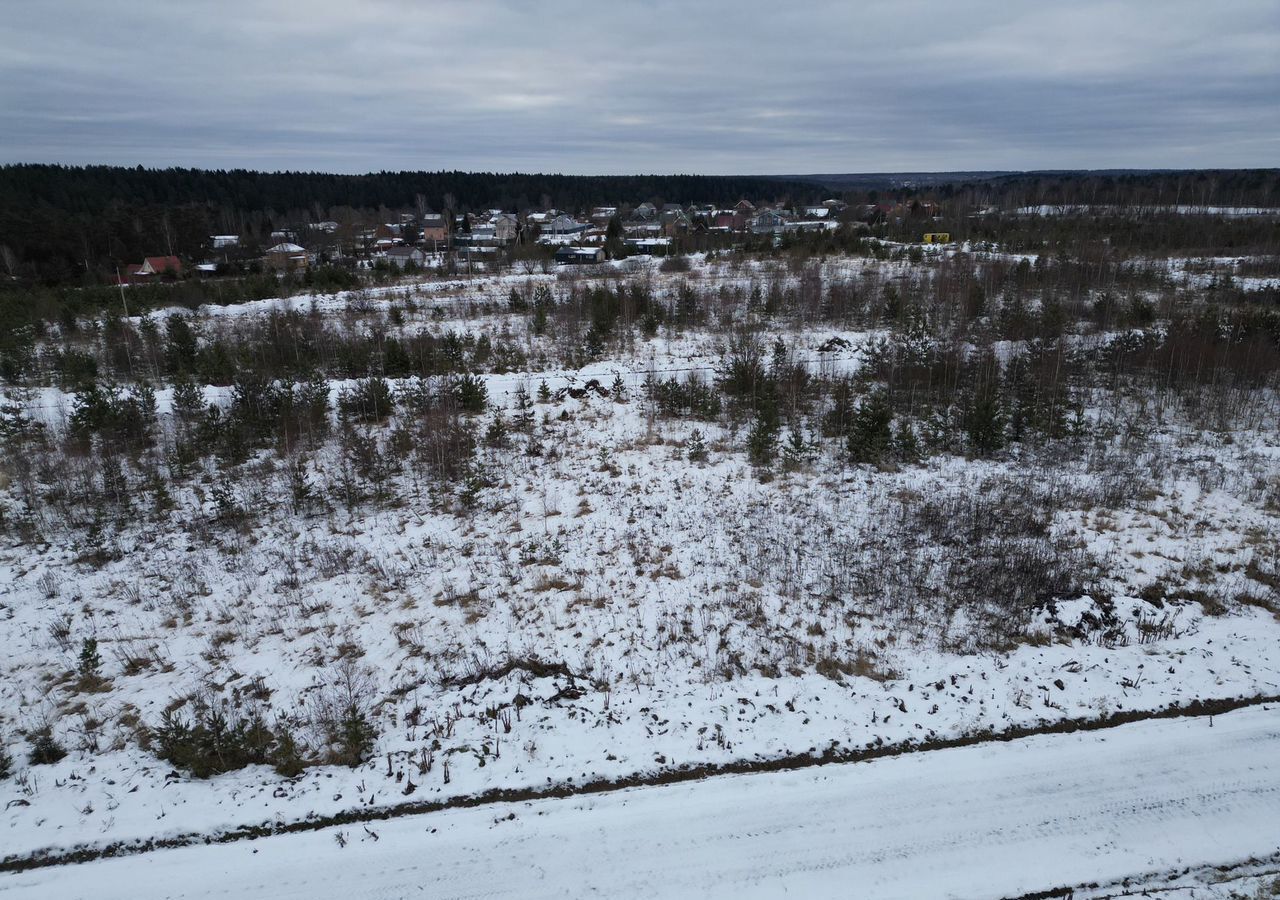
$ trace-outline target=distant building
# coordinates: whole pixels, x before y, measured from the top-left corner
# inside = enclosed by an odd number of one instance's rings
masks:
[[[751,231],[757,234],[780,233],[786,225],[786,219],[776,211],[766,210],[754,217],[751,224]]]
[[[625,245],[629,252],[638,255],[662,255],[669,251],[672,240],[668,237],[657,237],[655,238],[626,238]]]
[[[288,242],[283,242],[273,246],[266,251],[265,262],[269,267],[278,271],[291,271],[308,268],[309,258],[304,248],[294,243]]]
[[[425,263],[426,256],[423,251],[415,247],[399,246],[387,250],[386,257],[388,262],[401,270],[411,264],[420,267]]]
[[[949,233],[945,232],[924,233],[922,239],[924,244],[936,244],[949,243],[951,239]]]
[[[648,237],[657,237],[662,235],[664,231],[663,226],[657,222],[641,222],[637,223],[629,223],[624,226],[624,231],[627,237],[641,238]]]
[[[448,234],[447,224],[444,216],[439,214],[427,214],[422,217],[422,240],[424,244],[431,244],[442,243],[447,240]]]
[[[571,215],[559,215],[542,225],[542,233],[554,235],[570,235],[579,234],[587,230],[590,226],[584,223],[577,222]]]
[[[220,249],[239,246],[240,238],[238,235],[213,235],[209,237],[213,249]]]
[[[713,229],[724,231],[745,231],[751,220],[749,214],[739,209],[718,209],[710,219],[710,224]]]
[[[157,276],[168,274],[175,276],[181,275],[182,267],[179,259],[175,256],[158,256],[156,257],[147,257],[135,273],[140,276]]]
[[[489,223],[494,228],[494,240],[499,244],[508,244],[516,240],[519,230],[518,218],[514,214],[504,213],[498,213],[491,217]]]
[[[581,247],[563,246],[558,249],[555,255],[555,262],[562,264],[598,264],[605,262],[605,253],[602,247]]]

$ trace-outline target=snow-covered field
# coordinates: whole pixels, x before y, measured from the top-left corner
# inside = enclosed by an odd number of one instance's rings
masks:
[[[409,897],[746,897],[1000,898],[1084,885],[1075,897],[1111,897],[1169,884],[1182,887],[1155,896],[1232,896],[1210,885],[1246,870],[1262,897],[1280,866],[1280,709],[1271,705],[1216,717],[1142,723],[1087,734],[1046,736],[800,771],[730,777],[598,795],[457,810],[225,845],[199,846],[0,877],[0,897],[100,900],[155,898],[275,897],[313,900]]]
[[[292,504],[291,466],[266,452],[227,493],[214,470],[175,490],[165,528],[143,516],[95,536],[111,544],[96,564],[88,534],[0,546],[0,734],[18,764],[0,788],[0,857],[139,842],[454,799],[501,788],[536,789],[710,765],[906,745],[1216,699],[1280,694],[1280,623],[1265,597],[1280,535],[1280,451],[1274,422],[1205,432],[1166,411],[1139,436],[1120,432],[1072,445],[1051,461],[1017,449],[990,461],[949,454],[883,471],[846,463],[839,442],[826,442],[792,470],[761,477],[745,459],[742,425],[655,417],[640,393],[645,377],[712,376],[724,352],[725,332],[696,328],[635,342],[576,371],[552,364],[483,376],[491,402],[513,417],[516,388],[574,388],[619,377],[629,396],[555,395],[533,405],[541,456],[531,454],[522,435],[475,453],[485,479],[470,508],[410,464],[389,472],[385,488],[395,502],[343,505],[332,480],[348,463],[332,445],[309,458],[317,503],[301,514]],[[358,683],[379,730],[373,759],[357,767],[317,766],[291,778],[260,765],[200,780],[175,771],[141,746],[146,729],[199,693],[302,723],[338,678]],[[986,508],[1026,501],[1045,514],[1043,534],[1013,534],[1088,572],[1092,593],[1045,605],[1014,629],[993,628],[1002,596],[955,607],[944,596],[957,548],[945,535]],[[504,311],[511,288],[556,280],[515,275],[204,310],[216,330],[289,306],[363,324],[415,290],[423,318],[404,325],[504,334],[524,325]],[[878,332],[793,323],[775,333],[814,375],[855,373]],[[745,783],[821,801],[823,773],[661,789],[654,797],[711,797],[706,827]],[[24,733],[48,723],[71,753],[52,765],[27,765]],[[826,277],[912,278],[908,263],[835,260]],[[72,401],[52,387],[19,398],[39,420],[60,428]],[[74,677],[82,639],[100,640],[103,683],[85,691]],[[286,837],[321,883],[334,840]],[[755,270],[718,264],[693,271],[703,283],[749,286]],[[389,824],[374,852],[406,853],[415,825]],[[436,815],[470,835],[493,818],[481,811]],[[254,511],[251,530],[219,525],[219,503]],[[722,884],[689,882],[690,892],[752,889],[729,870]],[[572,830],[564,812],[614,799],[549,804],[544,813]],[[648,272],[655,294],[674,295],[683,276]],[[922,527],[944,531],[934,544],[903,546],[899,539]],[[532,359],[549,359],[548,341],[517,333]],[[1166,855],[1156,851],[1121,874],[1164,868]],[[974,532],[978,541],[1021,526],[1000,519]],[[705,436],[707,459],[688,458],[695,428]],[[1130,409],[1085,412],[1114,426]],[[173,391],[161,387],[156,405],[167,420]],[[1274,714],[1240,714],[1233,721],[1274,723]],[[924,762],[898,761],[875,771],[905,772]],[[239,861],[249,845],[208,852]],[[206,399],[226,404],[228,389],[206,388]],[[1149,735],[1184,734],[1168,723]],[[1116,855],[1117,872],[1138,857]],[[506,875],[520,888],[520,864]]]

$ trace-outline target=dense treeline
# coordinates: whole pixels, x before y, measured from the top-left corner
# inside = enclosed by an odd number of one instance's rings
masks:
[[[977,206],[1012,206],[1077,204],[1139,206],[1159,205],[1280,207],[1280,169],[1269,169],[1158,171],[1054,171],[970,173],[911,173],[872,175],[791,176],[847,196],[905,199],[917,196],[933,196],[943,199],[964,198]]]
[[[948,196],[969,196],[976,205],[1014,206],[1068,204],[1110,205],[1131,207],[1178,206],[1247,207],[1280,207],[1280,169],[1174,171],[1146,173],[1036,172],[1001,176],[987,181],[943,187],[940,192]]]
[[[818,196],[822,189],[807,184],[756,177],[689,175],[583,176],[548,174],[441,172],[385,172],[357,175],[305,172],[263,172],[244,170],[154,169],[101,166],[80,167],[24,164],[0,167],[0,205],[23,207],[46,204],[69,213],[98,214],[122,202],[143,206],[207,205],[217,208],[288,211],[345,206],[364,209],[413,207],[421,202],[438,211],[450,205],[473,210],[495,207],[514,210],[545,203],[565,209],[658,199],[682,203],[703,202],[727,204],[747,196],[754,199],[794,195],[797,200]]]

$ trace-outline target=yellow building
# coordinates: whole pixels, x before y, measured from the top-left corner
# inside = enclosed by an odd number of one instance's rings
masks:
[[[934,233],[925,233],[923,236],[923,243],[928,244],[938,244],[950,242],[950,234],[946,232],[936,232]]]

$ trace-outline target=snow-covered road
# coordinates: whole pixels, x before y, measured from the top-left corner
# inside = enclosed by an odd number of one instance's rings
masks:
[[[1187,866],[1234,862],[1280,850],[1280,708],[1272,705],[1216,717],[1149,722],[1085,734],[1057,735],[790,772],[732,777],[591,796],[474,808],[225,845],[194,847],[0,877],[0,898],[293,898],[358,900],[409,897],[723,897],[994,898]]]

